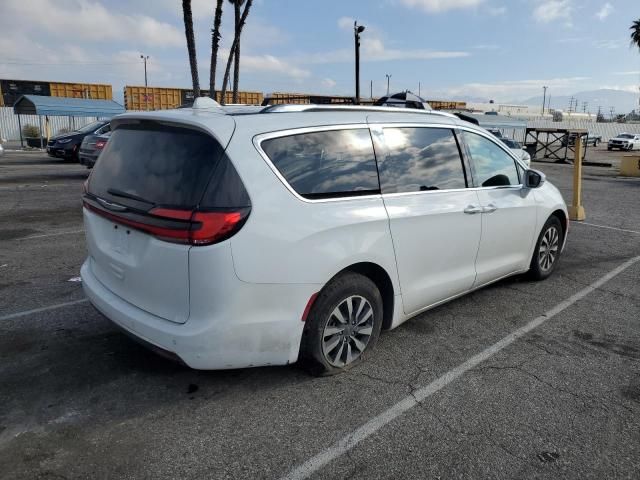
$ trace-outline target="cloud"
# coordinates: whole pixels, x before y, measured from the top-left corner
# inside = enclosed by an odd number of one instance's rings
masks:
[[[617,72],[613,72],[613,75],[640,75],[640,70],[635,70],[637,71],[629,71]]]
[[[311,72],[306,69],[298,67],[292,62],[269,54],[259,55],[244,54],[241,55],[241,72],[250,72],[273,73],[279,74],[283,76],[289,77],[295,80],[301,80],[311,76]],[[224,72],[229,53],[229,49],[221,48],[220,53],[219,65],[218,69]]]
[[[343,30],[351,30],[353,27],[354,23],[354,19],[350,17],[340,17],[337,22],[338,27]]]
[[[336,81],[330,78],[326,78],[321,81],[323,86],[329,88],[333,88],[337,83]]]
[[[487,7],[486,10],[491,16],[502,16],[506,14],[507,12],[507,7],[503,6],[499,6],[501,7]]]
[[[608,2],[602,6],[602,7],[595,15],[599,20],[603,21],[611,14],[614,9],[614,7]]]
[[[600,49],[616,49],[621,48],[625,46],[625,41],[621,40],[593,40],[593,47]]]
[[[458,9],[475,8],[485,1],[483,0],[399,0],[401,4],[407,7],[420,9],[429,14],[436,13],[441,13],[450,10]]]
[[[533,16],[535,20],[541,23],[548,23],[559,20],[563,20],[570,23],[571,19],[571,15],[573,8],[571,0],[544,0],[533,10]]]
[[[558,94],[562,92],[569,92],[579,87],[579,85],[590,79],[588,77],[570,77],[566,78],[538,79],[517,80],[493,83],[469,83],[446,89],[443,93],[450,98],[454,98],[457,96],[476,96],[488,98],[497,98],[509,100],[516,98],[522,98],[539,94],[542,90],[543,85],[548,86],[550,90]]]
[[[364,22],[366,29],[361,38],[361,61],[366,62],[405,60],[427,60],[468,57],[471,53],[463,51],[440,51],[425,49],[407,49],[387,48],[383,40],[383,33],[374,25]],[[347,63],[354,61],[354,53],[352,49],[339,49],[326,52],[320,52],[296,56],[293,63],[312,64]],[[353,27],[353,17],[341,17],[336,21],[340,30],[351,31]]]
[[[479,45],[475,45],[472,47],[473,49],[482,50],[495,51],[500,50],[503,48],[501,46],[494,44],[477,44]]]
[[[66,2],[55,2],[51,0],[4,0],[3,5],[3,18],[11,19],[11,23],[34,32],[45,31],[52,35],[65,38],[72,32],[74,40],[96,41],[135,42],[147,46],[170,47],[181,47],[185,44],[184,34],[173,25],[159,21],[147,15],[115,13],[98,2],[89,0],[74,0]]]

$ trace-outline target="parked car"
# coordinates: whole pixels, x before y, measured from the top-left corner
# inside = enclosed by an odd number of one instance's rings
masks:
[[[104,148],[110,136],[111,132],[100,135],[87,135],[82,141],[79,152],[79,163],[88,167],[89,168],[93,168],[100,154]]]
[[[594,134],[588,132],[586,138],[587,139],[583,138],[584,145],[592,145],[595,147],[602,142],[602,136]],[[577,135],[576,133],[566,135],[562,138],[561,143],[564,146],[574,146]]]
[[[47,144],[47,152],[49,156],[60,158],[75,160],[79,160],[79,152],[80,146],[84,138],[88,135],[99,135],[110,131],[109,120],[93,122],[77,130],[52,137]]]
[[[528,169],[517,155],[485,130],[447,113],[384,107],[346,107],[303,105],[278,105],[269,107],[221,108],[210,98],[198,98],[192,108],[169,111],[127,113],[112,120],[112,134],[84,187],[83,210],[88,256],[81,269],[82,285],[92,304],[119,327],[151,348],[199,370],[289,364],[300,360],[315,374],[335,374],[360,362],[375,345],[381,329],[393,329],[410,318],[447,301],[508,276],[528,272],[533,279],[546,279],[555,269],[564,246],[568,224],[567,208],[559,191],[539,172]]]
[[[530,167],[531,161],[530,155],[523,147],[520,143],[514,140],[503,137],[500,137],[500,140],[510,149],[517,155],[519,155],[521,159],[526,165],[528,167]]]
[[[609,140],[607,148],[608,150],[617,149],[626,150],[630,151],[636,148],[640,148],[640,135],[636,134],[625,133],[621,133],[616,137]]]

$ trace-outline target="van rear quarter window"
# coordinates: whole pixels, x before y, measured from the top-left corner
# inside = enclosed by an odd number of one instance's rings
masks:
[[[298,194],[309,199],[331,198],[379,193],[380,189],[374,152],[370,134],[367,128],[355,129],[333,130],[297,134],[264,140],[260,145],[275,167]]]

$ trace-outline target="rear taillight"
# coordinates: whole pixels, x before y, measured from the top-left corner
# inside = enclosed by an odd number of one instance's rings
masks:
[[[102,140],[98,140],[95,145],[95,148],[98,149],[103,149],[105,146],[107,142]]]
[[[250,207],[229,211],[216,211],[204,212],[176,209],[154,208],[148,212],[149,216],[141,217],[141,220],[135,220],[97,208],[85,201],[84,206],[97,214],[113,221],[145,232],[165,241],[200,246],[215,244],[227,239],[239,231],[248,217],[250,211]]]
[[[173,209],[155,208],[148,213],[166,219],[189,221],[189,227],[186,233],[188,242],[193,245],[208,245],[216,243],[229,238],[241,228],[249,212],[248,208],[239,209],[236,211],[221,211],[203,212]]]

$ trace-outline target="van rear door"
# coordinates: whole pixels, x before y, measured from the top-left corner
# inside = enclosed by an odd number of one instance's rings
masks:
[[[233,128],[225,124],[221,130],[228,133],[227,138],[217,139],[208,132],[185,125],[167,124],[150,120],[128,120],[116,126],[91,175],[83,197],[85,226],[91,271],[101,283],[113,293],[131,304],[161,318],[178,323],[185,323],[189,315],[189,281],[188,258],[189,250],[202,232],[204,222],[198,215],[213,215],[199,212],[200,202],[219,168]],[[218,121],[233,124],[234,119],[221,115]]]

